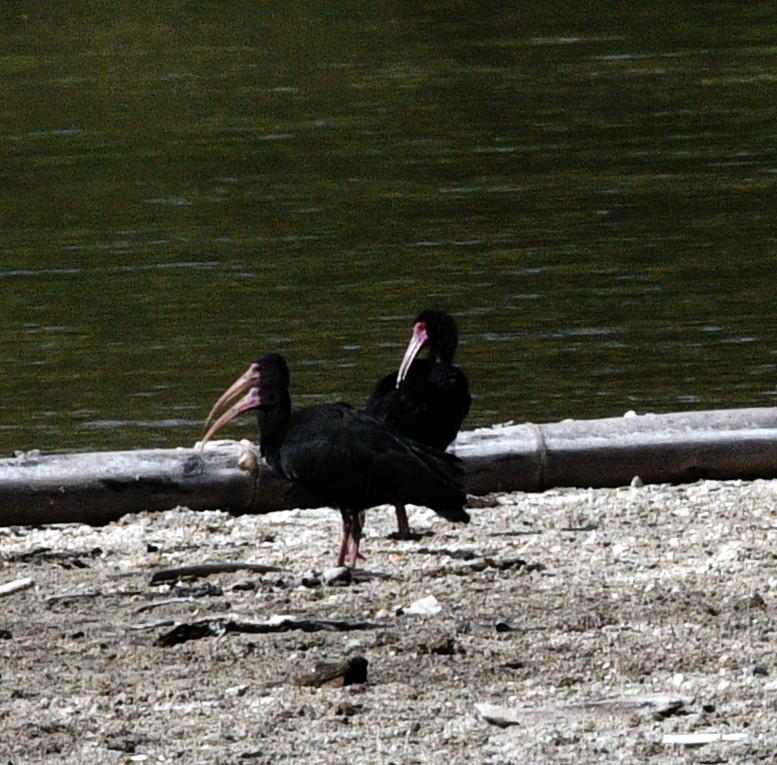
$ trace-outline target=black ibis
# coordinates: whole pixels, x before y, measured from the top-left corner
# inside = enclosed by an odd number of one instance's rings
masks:
[[[363,410],[380,420],[403,436],[443,451],[455,438],[469,410],[471,401],[467,376],[452,363],[458,342],[458,330],[454,319],[448,312],[438,309],[425,309],[415,319],[412,336],[398,370],[382,378],[364,405]],[[406,511],[403,505],[396,505],[398,536],[407,538],[410,533]],[[418,359],[418,354],[424,346],[429,348],[428,358]]]
[[[260,453],[270,467],[320,500],[323,504],[340,508],[343,522],[343,534],[337,564],[356,566],[365,510],[376,505],[389,503],[397,505],[411,503],[428,507],[450,521],[467,523],[470,517],[463,508],[466,498],[459,461],[453,456],[405,438],[366,412],[344,404],[323,404],[292,410],[289,392],[289,371],[283,356],[271,353],[261,357],[220,397],[208,416],[203,444],[227,423],[245,411],[256,409],[260,428]],[[213,422],[216,414],[241,394],[246,394]]]

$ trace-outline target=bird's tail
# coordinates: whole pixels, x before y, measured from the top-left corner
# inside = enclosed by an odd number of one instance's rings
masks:
[[[409,445],[416,457],[425,464],[424,480],[413,488],[413,497],[406,500],[412,503],[427,506],[443,517],[452,522],[468,523],[471,516],[463,509],[466,502],[466,492],[464,486],[464,473],[461,460],[454,455],[408,440]]]

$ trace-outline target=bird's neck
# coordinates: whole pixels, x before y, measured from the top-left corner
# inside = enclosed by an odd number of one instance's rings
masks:
[[[448,379],[448,370],[451,363],[440,355],[435,356],[430,358],[427,367],[427,374],[430,379],[441,383]]]
[[[447,343],[440,343],[434,348],[430,350],[429,359],[435,363],[444,366],[451,366],[453,363],[453,358],[455,354],[455,346]]]
[[[291,404],[288,393],[280,396],[269,406],[263,406],[257,411],[260,433],[260,450],[262,455],[270,460],[277,451],[284,436],[291,412]]]

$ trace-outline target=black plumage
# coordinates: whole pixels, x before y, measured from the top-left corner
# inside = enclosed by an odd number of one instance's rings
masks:
[[[367,413],[344,404],[324,404],[292,410],[289,392],[289,373],[284,359],[279,354],[267,354],[254,363],[221,397],[211,412],[207,425],[225,404],[247,390],[247,394],[220,417],[208,430],[203,442],[242,412],[253,409],[257,411],[260,430],[260,451],[265,462],[278,473],[298,484],[324,504],[340,508],[343,521],[343,536],[337,565],[347,562],[354,566],[358,556],[364,510],[383,503],[399,504],[410,503],[427,506],[450,521],[466,522],[470,519],[463,507],[466,497],[462,484],[462,471],[456,458],[404,437]]]
[[[462,370],[452,363],[458,343],[458,330],[454,319],[448,312],[438,309],[426,309],[416,317],[411,338],[399,369],[381,379],[363,407],[364,411],[383,422],[403,436],[442,451],[454,440],[470,408],[471,399],[467,377]],[[404,537],[410,535],[405,506],[397,505],[398,534]],[[428,357],[421,359],[416,357],[424,347],[428,347]]]

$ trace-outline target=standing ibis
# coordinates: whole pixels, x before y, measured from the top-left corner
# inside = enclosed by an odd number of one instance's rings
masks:
[[[458,331],[454,319],[448,312],[438,309],[425,309],[415,319],[412,336],[398,370],[382,378],[364,405],[363,410],[378,419],[403,436],[442,451],[454,440],[469,410],[471,401],[467,376],[452,363],[458,342]],[[406,511],[403,505],[396,505],[398,536],[407,538],[410,533]],[[416,357],[424,347],[428,347],[428,357],[421,359]]]
[[[339,508],[342,516],[343,534],[337,564],[356,566],[365,510],[376,505],[387,503],[398,505],[411,503],[428,507],[450,521],[467,523],[470,517],[463,508],[466,498],[462,480],[462,471],[457,458],[406,438],[366,412],[343,404],[323,404],[292,410],[289,392],[289,371],[283,356],[271,352],[257,360],[218,400],[208,417],[203,444],[227,423],[245,411],[256,409],[260,428],[260,452],[265,462],[278,473],[301,487],[327,505]],[[235,402],[214,421],[218,412],[243,393],[243,398]]]

